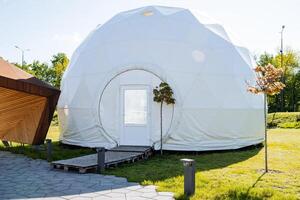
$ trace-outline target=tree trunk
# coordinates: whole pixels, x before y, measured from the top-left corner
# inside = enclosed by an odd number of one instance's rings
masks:
[[[163,110],[162,112],[163,104],[163,102],[161,102],[160,109],[160,137],[161,143],[160,150],[161,156],[163,153],[163,149],[162,151],[163,146],[162,135],[163,131],[162,122],[162,114]]]
[[[295,112],[296,112],[296,90],[295,92],[296,88],[295,90],[296,84],[296,78],[294,74],[293,88],[293,94],[292,98],[293,102],[293,106],[292,111]]]
[[[267,174],[268,170],[268,155],[267,140],[267,96],[268,95],[264,94],[264,112],[265,128],[265,171]]]

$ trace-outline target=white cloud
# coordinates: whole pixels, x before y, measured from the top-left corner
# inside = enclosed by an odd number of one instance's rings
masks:
[[[55,34],[52,39],[55,41],[56,41],[72,44],[77,44],[81,42],[83,38],[78,32],[73,32],[75,33],[67,34]]]

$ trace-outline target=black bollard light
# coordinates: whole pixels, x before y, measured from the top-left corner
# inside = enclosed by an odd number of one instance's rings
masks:
[[[97,173],[100,173],[104,171],[105,169],[105,148],[102,147],[100,148],[95,149],[97,150]]]
[[[52,140],[50,139],[46,139],[46,143],[47,147],[46,146],[47,150],[47,161],[50,162],[52,161]]]
[[[192,159],[181,159],[182,163],[183,161],[184,171],[184,193],[186,196],[190,196],[194,194],[195,192],[195,161]]]

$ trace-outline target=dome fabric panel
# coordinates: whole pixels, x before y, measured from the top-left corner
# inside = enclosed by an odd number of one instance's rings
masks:
[[[151,143],[156,149],[160,149],[159,136],[159,118],[153,109],[157,109],[157,104],[152,101],[152,89],[159,84],[151,76],[157,77],[160,81],[166,81],[172,88],[176,99],[169,128],[164,127],[163,140],[163,149],[170,150],[195,151],[229,149],[234,149],[259,143],[264,140],[264,129],[263,96],[248,93],[245,81],[255,81],[255,75],[252,70],[253,60],[248,50],[242,46],[237,46],[224,27],[214,20],[186,9],[156,6],[149,6],[119,13],[104,24],[94,29],[78,48],[72,57],[71,62],[62,80],[62,93],[58,103],[59,117],[61,123],[62,133],[61,138],[64,143],[90,147],[98,147],[102,146],[109,148],[122,144],[121,137],[127,127],[122,124],[121,107],[122,102],[121,87],[136,85],[150,89],[149,98],[149,131]],[[134,70],[140,70],[142,74],[152,73],[152,76],[132,75]]]

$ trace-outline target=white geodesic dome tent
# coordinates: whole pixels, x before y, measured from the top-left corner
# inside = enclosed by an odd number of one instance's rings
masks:
[[[174,92],[176,104],[163,107],[163,149],[170,150],[190,150],[194,151],[228,149],[234,149],[262,142],[264,130],[263,97],[259,95],[254,95],[246,91],[246,81],[254,81],[253,64],[249,51],[235,44],[221,25],[205,17],[192,13],[187,9],[156,6],[150,6],[119,13],[107,22],[93,30],[77,49],[72,57],[71,62],[62,80],[61,94],[58,105],[59,119],[62,133],[61,138],[62,142],[68,144],[91,147],[104,147],[109,148],[119,145],[136,145],[160,147],[160,136],[159,105],[153,101],[153,88],[163,81],[168,82]]]

